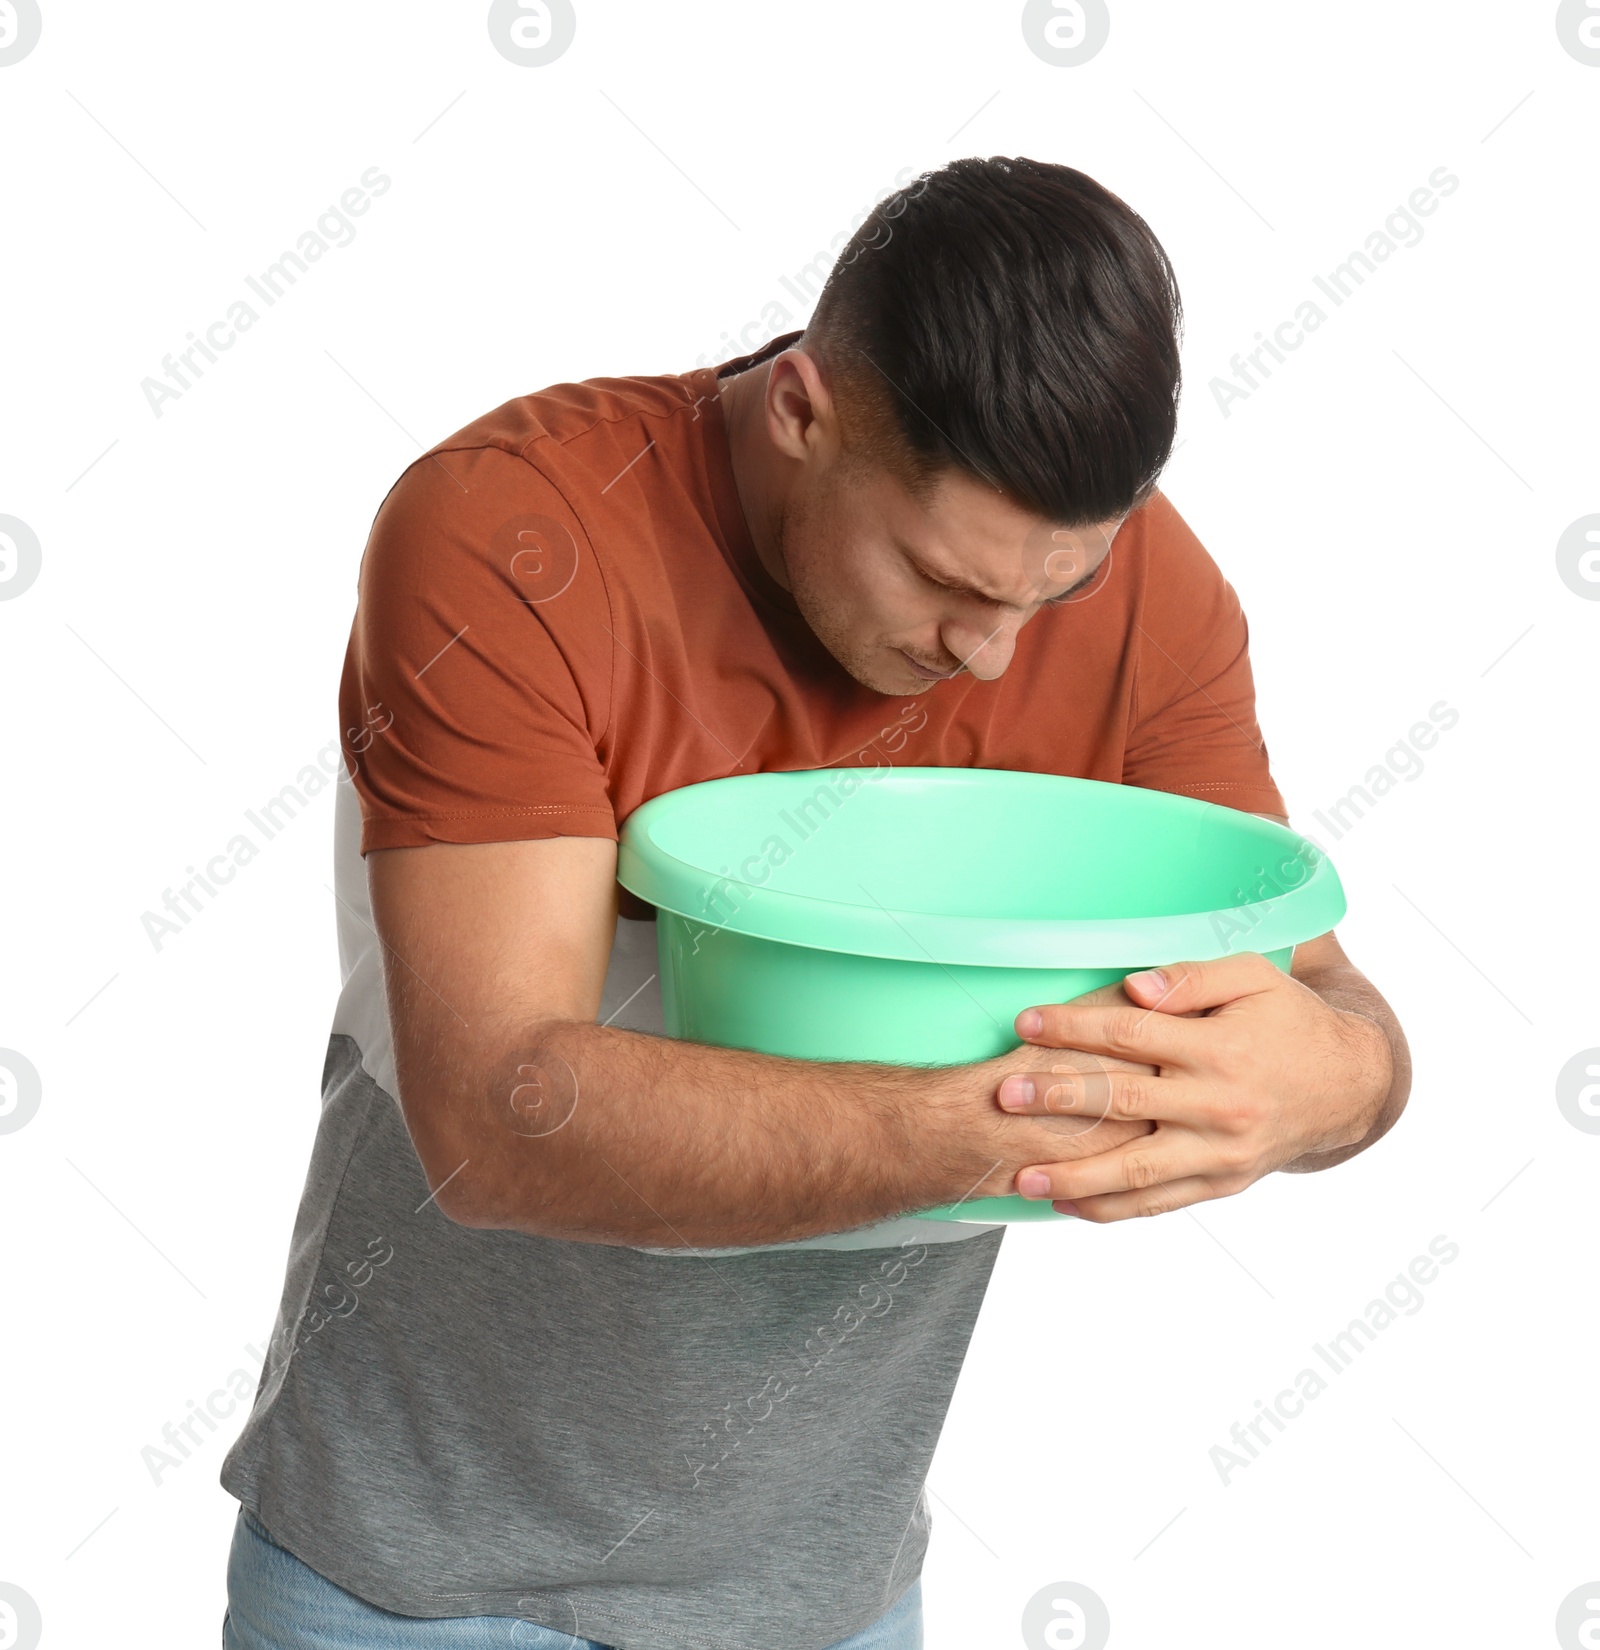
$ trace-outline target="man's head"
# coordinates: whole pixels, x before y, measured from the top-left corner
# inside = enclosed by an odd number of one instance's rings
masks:
[[[770,363],[760,409],[750,408],[766,444],[739,476],[759,548],[823,643],[855,679],[885,694],[911,694],[962,668],[988,680],[1008,666],[1020,627],[1048,600],[1063,598],[1095,575],[1123,518],[1150,497],[1172,448],[1179,388],[1180,297],[1166,256],[1141,217],[1085,175],[1064,167],[1000,158],[962,160],[922,177],[878,205],[840,255],[801,343]]]

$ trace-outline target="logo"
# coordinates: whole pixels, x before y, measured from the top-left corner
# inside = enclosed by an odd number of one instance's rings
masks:
[[[1590,1134],[1600,1134],[1600,1047],[1577,1052],[1563,1067],[1556,1080],[1556,1100],[1561,1113],[1573,1127]],[[1600,1650],[1600,1635],[1595,1640],[1596,1650]]]
[[[1106,1605],[1089,1587],[1074,1582],[1060,1582],[1041,1589],[1029,1600],[1022,1614],[1021,1627],[1023,1642],[1028,1650],[1105,1650],[1110,1634],[1110,1618]]]
[[[15,1050],[0,1049],[0,1135],[17,1132],[29,1122],[39,1109],[42,1087],[38,1071],[27,1058]],[[4,1650],[4,1641],[0,1639],[0,1650]]]
[[[38,43],[42,26],[42,18],[36,0],[0,0],[0,67],[9,67],[27,57]],[[0,1638],[0,1650],[5,1650],[6,1642]]]
[[[8,515],[0,515],[0,601],[13,599],[23,594],[34,582],[40,571],[42,559],[40,542],[31,529],[19,519]],[[0,17],[4,14],[6,0],[0,0]]]
[[[510,62],[519,66],[541,67],[553,62],[564,54],[573,41],[576,28],[576,17],[571,0],[492,0],[487,17],[488,33],[496,51]]]
[[[1110,32],[1110,18],[1106,0],[1026,0],[1021,19],[1023,36],[1030,50],[1043,61],[1053,66],[1080,66],[1095,57],[1105,45]]]

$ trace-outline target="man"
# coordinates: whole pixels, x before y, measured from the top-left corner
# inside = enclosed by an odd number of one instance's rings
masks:
[[[409,467],[380,507],[366,551],[339,705],[352,778],[337,803],[339,933],[345,978],[324,1073],[324,1103],[268,1367],[221,1481],[243,1503],[230,1568],[229,1644],[311,1644],[309,1620],[339,1623],[339,1644],[597,1644],[651,1650],[882,1650],[919,1643],[926,1472],[1004,1228],[913,1221],[916,1209],[1016,1190],[1100,1224],[1235,1193],[1269,1171],[1325,1168],[1378,1139],[1404,1106],[1409,1060],[1394,1016],[1329,935],[1297,949],[1292,978],[1254,954],[1174,965],[1072,1004],[1019,1014],[1016,1051],[971,1067],[915,1069],[788,1060],[664,1039],[650,911],[615,884],[616,830],[638,804],[666,790],[725,775],[882,761],[1035,770],[1166,789],[1283,819],[1254,712],[1245,620],[1232,589],[1155,483],[1171,451],[1179,385],[1179,297],[1167,259],[1142,219],[1086,176],[1063,167],[1001,159],[954,162],[880,204],[843,252],[807,329],[715,370],[561,385],[502,405]]]

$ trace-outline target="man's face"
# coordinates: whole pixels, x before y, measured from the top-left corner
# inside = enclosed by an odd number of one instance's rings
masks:
[[[1015,506],[989,485],[954,470],[947,470],[925,506],[885,469],[834,462],[821,474],[795,487],[786,500],[778,527],[780,553],[797,606],[814,632],[852,678],[883,694],[901,696],[922,693],[936,681],[964,670],[985,681],[1001,676],[1011,662],[1019,630],[1044,603],[1088,582],[1104,560],[1124,517],[1082,528],[1062,529]]]

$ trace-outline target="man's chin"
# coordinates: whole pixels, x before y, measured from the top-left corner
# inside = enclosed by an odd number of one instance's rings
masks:
[[[920,695],[946,678],[929,678],[921,676],[901,660],[898,650],[888,650],[888,659],[884,658],[881,650],[868,660],[839,661],[848,674],[860,684],[886,697],[904,698]]]

